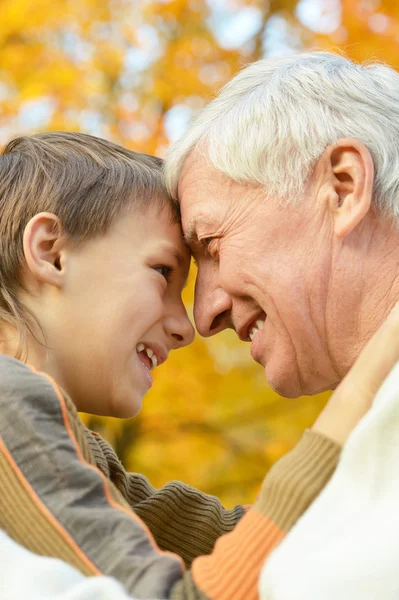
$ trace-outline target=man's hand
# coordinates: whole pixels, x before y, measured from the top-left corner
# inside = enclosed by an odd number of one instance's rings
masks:
[[[370,408],[378,390],[393,367],[399,360],[399,301],[394,307],[388,317],[362,350],[353,366],[334,392],[326,406],[314,424],[312,429],[343,445],[353,429]]]

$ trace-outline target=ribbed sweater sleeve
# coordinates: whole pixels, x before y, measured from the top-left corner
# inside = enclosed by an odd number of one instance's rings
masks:
[[[254,506],[240,521],[234,530],[218,540],[211,555],[197,558],[192,565],[191,576],[197,587],[213,600],[256,600],[258,596],[258,581],[261,569],[268,556],[281,541],[296,521],[317,496],[327,483],[334,471],[338,461],[340,449],[335,443],[323,436],[308,430],[295,448],[276,463],[265,478],[258,500]],[[175,585],[172,599],[177,600],[185,597],[187,584],[184,580]]]
[[[104,470],[151,531],[160,548],[178,553],[189,566],[195,557],[191,572],[185,573],[181,581],[175,585],[171,598],[176,600],[201,597],[196,594],[205,592],[206,597],[219,600],[250,600],[258,597],[257,583],[260,570],[265,560],[324,487],[335,469],[341,449],[328,438],[308,430],[304,434],[297,446],[274,465],[265,479],[257,502],[238,523],[244,511],[241,505],[230,511],[223,508],[219,500],[179,482],[171,482],[159,490],[154,489],[143,475],[126,472],[109,444],[95,433],[91,445],[97,458],[97,465]]]
[[[257,579],[264,560],[323,487],[335,468],[340,450],[334,443],[314,433],[306,433],[299,445],[272,469],[266,478],[258,502],[234,525],[234,519],[242,510],[225,511],[218,501],[179,483],[156,491],[142,477],[132,479],[124,471],[112,450],[99,440],[91,441],[71,402],[48,376],[35,373],[25,365],[8,357],[0,356],[0,526],[17,542],[35,553],[56,557],[70,564],[87,576],[102,574],[115,577],[135,599],[214,600],[251,600],[258,597]],[[191,530],[201,541],[193,543],[211,548],[219,527],[221,534],[209,555],[196,557],[188,571],[180,555],[161,549],[152,532],[136,510],[138,506],[163,544],[178,544],[178,538],[187,531],[188,538],[180,547],[190,556]],[[175,525],[184,529],[178,534],[171,533]],[[201,538],[201,526],[211,530]],[[223,530],[231,525],[234,529],[223,535]]]
[[[159,489],[154,488],[142,474],[126,472],[111,446],[97,434],[88,432],[89,442],[98,466],[111,480],[122,494],[134,511],[147,525],[161,549],[176,553],[184,559],[186,566],[190,566],[195,557],[211,553],[218,538],[222,535],[231,531],[245,513],[245,509],[239,505],[230,510],[224,508],[216,496],[207,495],[192,487],[178,481],[173,481]],[[90,437],[94,438],[94,444]]]

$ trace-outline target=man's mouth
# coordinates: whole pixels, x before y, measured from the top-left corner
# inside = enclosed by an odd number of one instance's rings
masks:
[[[263,345],[263,341],[261,335],[267,316],[264,312],[263,314],[258,316],[258,317],[254,322],[250,324],[248,335],[251,342],[251,346],[250,350],[252,358],[257,362],[264,366]]]
[[[250,325],[249,330],[248,336],[251,341],[252,342],[255,337],[261,330],[265,322],[265,319],[257,319],[254,323]]]
[[[267,318],[266,312],[262,311],[255,315],[252,321],[247,325],[246,329],[242,330],[242,335],[241,339],[252,342],[258,335],[262,329]]]

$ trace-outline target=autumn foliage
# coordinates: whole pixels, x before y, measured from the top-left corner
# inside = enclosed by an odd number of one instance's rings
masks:
[[[273,0],[269,3],[263,0],[101,0],[0,0],[0,143],[17,133],[57,129],[79,130],[106,137],[136,150],[163,155],[169,144],[181,134],[190,118],[244,65],[256,59],[308,46],[342,50],[356,60],[377,58],[395,65],[399,62],[399,9],[395,1],[315,0]],[[293,400],[280,399],[266,384],[263,369],[252,362],[247,345],[239,341],[231,331],[208,340],[197,338],[193,346],[175,353],[156,373],[154,390],[146,397],[141,416],[129,421],[91,418],[90,426],[99,430],[113,443],[128,469],[145,473],[156,486],[173,478],[185,481],[221,497],[226,504],[253,501],[264,475],[271,464],[294,445],[304,428],[310,425],[325,401],[326,396]],[[194,270],[184,297],[191,311],[193,298]]]

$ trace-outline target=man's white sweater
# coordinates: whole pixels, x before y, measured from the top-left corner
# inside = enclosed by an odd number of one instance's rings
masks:
[[[352,433],[345,446],[337,469],[329,483],[318,498],[294,527],[286,538],[265,564],[260,579],[260,600],[399,600],[399,362],[383,384],[376,396],[372,407]]]

